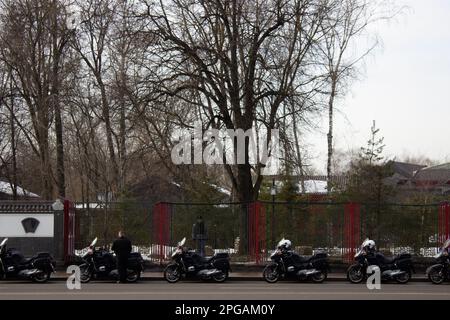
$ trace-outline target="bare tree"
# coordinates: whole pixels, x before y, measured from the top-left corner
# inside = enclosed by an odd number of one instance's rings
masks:
[[[1,21],[4,32],[0,35],[3,45],[1,52],[2,59],[12,71],[15,84],[21,97],[27,105],[27,111],[31,121],[32,131],[23,122],[15,121],[25,136],[33,150],[41,159],[41,174],[43,195],[44,199],[51,199],[53,195],[54,176],[52,171],[50,129],[55,115],[55,125],[57,145],[57,177],[58,195],[65,196],[64,167],[64,158],[61,116],[58,100],[61,72],[61,61],[68,33],[65,23],[64,5],[58,1],[49,0],[33,1],[24,0],[14,1],[4,0],[1,5]]]
[[[326,6],[312,1],[205,1],[177,1],[145,2],[148,9],[146,15],[151,22],[151,30],[158,38],[155,44],[150,46],[153,64],[162,66],[154,74],[155,89],[163,96],[174,96],[188,102],[186,108],[197,106],[197,110],[208,123],[218,127],[247,130],[251,128],[255,120],[266,127],[267,139],[269,143],[271,131],[277,124],[283,102],[289,97],[300,94],[312,77],[304,77],[305,66],[314,46],[322,35],[320,26],[326,14]],[[260,163],[253,167],[247,162],[243,164],[225,164],[225,168],[240,201],[250,201],[257,198],[262,179],[261,170],[264,164]],[[190,97],[196,94],[200,96],[202,104],[192,103]],[[249,145],[247,141],[245,147],[248,162]]]

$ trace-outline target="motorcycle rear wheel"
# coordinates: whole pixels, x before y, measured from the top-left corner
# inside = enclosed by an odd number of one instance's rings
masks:
[[[263,271],[263,277],[266,282],[270,283],[274,283],[278,281],[280,277],[280,275],[277,269],[277,265],[274,264],[270,264],[266,266]]]
[[[428,279],[434,284],[440,284],[444,282],[445,278],[444,274],[443,273],[443,267],[441,266],[435,266],[431,267],[428,273]]]
[[[347,278],[350,282],[355,284],[360,283],[364,280],[364,274],[362,271],[362,269],[360,265],[354,264],[349,267],[347,271]]]
[[[174,283],[178,282],[181,278],[181,270],[179,270],[179,267],[175,264],[170,264],[165,268],[164,273],[164,277],[166,281],[170,283]]]
[[[395,277],[395,281],[398,283],[402,284],[406,284],[411,278],[411,271],[407,270],[403,275]]]
[[[327,272],[325,271],[321,271],[320,273],[314,274],[311,278],[311,280],[315,283],[320,283],[324,282],[327,278]]]
[[[50,278],[51,274],[50,272],[44,272],[44,271],[40,273],[32,278],[32,281],[38,283],[43,283],[47,282]]]
[[[134,270],[132,272],[128,274],[127,278],[127,282],[131,283],[135,283],[136,282],[140,279],[140,275],[141,275],[140,271]]]
[[[222,274],[220,275],[216,275],[212,276],[212,279],[216,282],[220,283],[226,281],[228,277],[228,271],[222,271]]]

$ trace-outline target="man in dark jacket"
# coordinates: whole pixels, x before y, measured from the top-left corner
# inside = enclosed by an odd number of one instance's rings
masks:
[[[119,274],[119,280],[118,282],[122,283],[126,283],[127,275],[127,267],[128,259],[132,249],[131,241],[125,237],[125,233],[123,231],[119,231],[118,235],[118,239],[113,242],[112,249],[116,254],[117,258],[117,266]]]

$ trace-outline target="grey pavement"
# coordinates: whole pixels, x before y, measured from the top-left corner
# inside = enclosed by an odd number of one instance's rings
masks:
[[[253,271],[249,272],[231,272],[228,281],[264,281],[262,277],[262,268],[261,272],[257,272]],[[143,272],[141,279],[143,281],[150,281],[159,280],[163,279],[163,272],[157,271],[153,272]],[[347,281],[345,272],[334,272],[328,274],[327,281]],[[429,281],[424,273],[415,273],[412,277],[411,281],[414,282],[421,281],[419,282]],[[52,279],[56,281],[63,280],[67,279],[68,275],[62,271],[58,271],[52,275]]]
[[[81,290],[68,290],[64,281],[52,281],[46,284],[37,284],[26,282],[0,281],[0,300],[12,300],[19,299],[32,300],[36,299],[61,300],[95,300],[102,299],[113,300],[117,299],[126,300],[226,300],[326,300],[357,300],[361,299],[378,300],[413,299],[438,300],[450,300],[450,283],[436,285],[426,282],[411,282],[405,285],[390,283],[383,283],[380,290],[368,290],[365,284],[352,284],[342,281],[327,281],[321,284],[316,284],[305,282],[283,281],[273,284],[269,284],[263,281],[230,281],[222,283],[187,281],[181,281],[173,285],[161,280],[143,281],[134,284],[120,284],[96,281],[86,284],[82,284]]]

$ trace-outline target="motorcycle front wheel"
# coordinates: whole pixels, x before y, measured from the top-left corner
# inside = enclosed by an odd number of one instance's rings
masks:
[[[50,272],[46,272],[42,271],[33,277],[32,280],[33,281],[37,283],[43,283],[47,282],[50,278],[51,274]]]
[[[90,271],[88,266],[84,266],[80,267],[80,273],[81,271],[80,278],[80,282],[83,283],[87,283],[91,281],[93,273]]]
[[[445,279],[444,272],[443,274],[444,269],[441,265],[437,265],[431,267],[428,272],[428,279],[434,284],[441,284]]]
[[[274,283],[278,281],[280,276],[278,269],[276,264],[268,264],[263,271],[263,277],[266,282],[270,283]]]
[[[177,264],[170,264],[165,268],[164,273],[164,277],[167,282],[171,283],[175,283],[179,281],[181,277],[181,271]]]
[[[352,283],[356,283],[354,284],[361,283],[364,279],[364,274],[360,265],[355,264],[351,266],[350,266],[347,271],[347,279]]]

